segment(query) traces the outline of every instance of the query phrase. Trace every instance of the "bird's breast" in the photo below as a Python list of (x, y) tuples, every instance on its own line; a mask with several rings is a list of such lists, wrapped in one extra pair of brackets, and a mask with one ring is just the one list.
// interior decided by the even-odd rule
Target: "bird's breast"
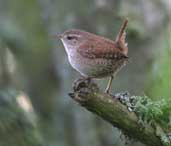
[(117, 73), (126, 63), (126, 61), (124, 60), (122, 61), (121, 59), (119, 62), (114, 60), (108, 60), (101, 58), (95, 59), (91, 59), (83, 57), (79, 54), (75, 53), (76, 54), (72, 54), (68, 55), (69, 63), (70, 61), (71, 66), (79, 72), (80, 72), (81, 75), (88, 77), (97, 78), (101, 78), (112, 75), (113, 73)]

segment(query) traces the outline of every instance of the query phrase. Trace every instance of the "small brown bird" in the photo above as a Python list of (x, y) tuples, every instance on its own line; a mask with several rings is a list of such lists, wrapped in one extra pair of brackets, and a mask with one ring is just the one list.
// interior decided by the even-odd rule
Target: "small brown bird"
[(128, 20), (126, 19), (121, 27), (121, 28), (117, 36), (115, 41), (110, 40), (106, 38), (84, 31), (76, 29), (67, 30), (62, 34), (58, 35), (57, 37), (61, 39), (67, 53), (69, 61), (72, 67), (78, 71), (83, 76), (89, 78), (102, 78), (110, 76), (110, 79), (106, 88), (105, 92), (108, 93), (110, 89), (113, 78), (113, 75), (117, 75), (116, 74), (122, 67), (128, 63), (128, 55), (127, 57), (128, 50), (127, 43), (125, 43), (125, 39), (126, 35), (125, 31), (126, 25), (127, 27)]

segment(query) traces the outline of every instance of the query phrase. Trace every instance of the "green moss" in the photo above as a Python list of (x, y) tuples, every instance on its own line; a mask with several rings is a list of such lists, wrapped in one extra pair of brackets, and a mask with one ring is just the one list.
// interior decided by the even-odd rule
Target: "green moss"
[[(124, 98), (120, 98), (120, 101), (127, 106), (128, 110), (131, 111), (135, 112), (139, 118), (139, 120), (143, 122), (144, 123), (152, 124), (154, 121), (163, 125), (163, 126), (167, 126), (166, 125), (169, 127), (171, 126), (170, 124), (171, 112), (170, 113), (171, 109), (170, 104), (171, 104), (171, 100), (167, 100), (167, 101), (163, 99), (164, 100), (153, 101), (149, 98), (146, 96), (124, 96)], [(122, 95), (121, 97), (123, 97)], [(166, 115), (168, 116), (165, 116)]]
[(139, 119), (139, 123), (145, 128), (145, 125), (148, 124), (152, 126), (156, 129), (156, 136), (160, 137), (161, 141), (162, 142), (164, 146), (168, 146), (171, 145), (171, 133), (170, 135), (171, 129), (171, 99), (163, 99), (154, 101), (148, 97), (146, 96), (130, 96), (127, 94), (119, 94), (119, 99), (121, 102), (122, 103), (127, 106), (128, 110), (131, 112), (135, 112)]

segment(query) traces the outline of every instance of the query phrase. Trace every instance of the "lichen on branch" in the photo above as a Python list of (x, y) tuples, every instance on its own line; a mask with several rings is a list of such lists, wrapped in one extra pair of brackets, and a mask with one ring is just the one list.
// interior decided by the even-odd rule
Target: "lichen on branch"
[(90, 80), (81, 78), (74, 82), (73, 87), (74, 92), (69, 94), (74, 100), (91, 112), (99, 116), (116, 127), (122, 130), (126, 135), (130, 137), (138, 140), (145, 144), (152, 146), (170, 146), (171, 144), (170, 136), (171, 128), (170, 120), (171, 114), (171, 107), (169, 106), (170, 100), (169, 102), (164, 100), (158, 101), (153, 101), (146, 96), (140, 97), (142, 96), (131, 96), (127, 93), (121, 93), (113, 95), (109, 95), (101, 92), (96, 84)]

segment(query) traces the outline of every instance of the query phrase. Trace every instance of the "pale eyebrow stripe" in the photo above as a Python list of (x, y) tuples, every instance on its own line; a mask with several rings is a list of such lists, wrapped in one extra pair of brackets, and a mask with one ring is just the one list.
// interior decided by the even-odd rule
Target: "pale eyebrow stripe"
[(67, 36), (72, 37), (80, 37), (80, 35), (74, 34), (70, 34)]

